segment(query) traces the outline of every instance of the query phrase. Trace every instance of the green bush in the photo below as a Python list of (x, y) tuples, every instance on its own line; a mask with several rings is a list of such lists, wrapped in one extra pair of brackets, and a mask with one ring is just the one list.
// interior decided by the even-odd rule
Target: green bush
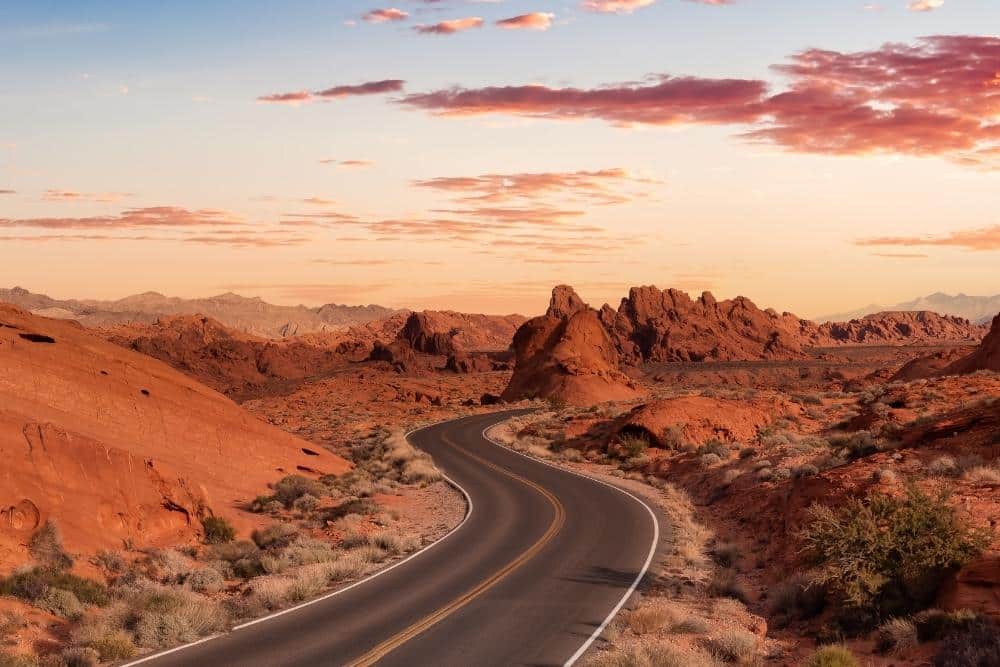
[(816, 505), (809, 509), (810, 522), (803, 535), (808, 556), (821, 568), (816, 579), (841, 594), (846, 605), (871, 617), (869, 622), (906, 614), (925, 607), (933, 598), (944, 576), (980, 553), (986, 545), (985, 536), (962, 525), (946, 502), (946, 496), (930, 497), (909, 484), (905, 497), (898, 498), (879, 493), (870, 494), (866, 499), (852, 499), (839, 509)]
[(63, 589), (50, 587), (34, 604), (40, 608), (56, 616), (72, 621), (78, 620), (84, 615), (84, 607), (76, 596), (71, 592)]
[(202, 523), (205, 535), (204, 539), (207, 544), (222, 544), (231, 542), (235, 538), (236, 532), (234, 527), (224, 517), (209, 516), (202, 519)]
[(858, 667), (858, 663), (849, 649), (842, 646), (826, 646), (821, 648), (806, 660), (802, 667)]

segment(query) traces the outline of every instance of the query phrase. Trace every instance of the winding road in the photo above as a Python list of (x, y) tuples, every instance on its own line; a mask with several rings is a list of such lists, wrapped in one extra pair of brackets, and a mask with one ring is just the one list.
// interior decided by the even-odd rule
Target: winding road
[(431, 547), (370, 578), (293, 609), (238, 627), (233, 632), (135, 662), (158, 667), (197, 665), (255, 667), (352, 665), (460, 667), (570, 665), (579, 659), (610, 617), (621, 607), (649, 565), (658, 542), (657, 518), (644, 502), (618, 489), (523, 456), (486, 440), (485, 430), (519, 412), (510, 411), (469, 417), (427, 427), (409, 435), (411, 443), (431, 454), (439, 468), (466, 494), (471, 507), (463, 524)]

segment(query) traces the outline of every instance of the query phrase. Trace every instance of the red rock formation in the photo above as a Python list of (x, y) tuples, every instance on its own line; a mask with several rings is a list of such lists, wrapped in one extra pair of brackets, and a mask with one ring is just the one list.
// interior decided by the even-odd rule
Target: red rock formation
[(827, 323), (818, 327), (817, 340), (819, 345), (836, 344), (912, 344), (926, 342), (948, 342), (979, 341), (986, 332), (986, 328), (959, 317), (941, 315), (927, 311), (887, 311), (840, 323)]
[(349, 466), (342, 458), (256, 419), (228, 399), (161, 362), (113, 344), (71, 322), (46, 319), (0, 303), (0, 477), (0, 569), (24, 562), (26, 539), (39, 524), (52, 517), (61, 528), (69, 551), (79, 553), (118, 548), (128, 540), (141, 547), (183, 543), (196, 538), (201, 530), (199, 519), (208, 514), (224, 515), (244, 530), (252, 520), (239, 509), (279, 478), (290, 473), (343, 473)]
[(368, 360), (388, 362), (397, 372), (406, 373), (414, 371), (418, 366), (416, 357), (413, 350), (408, 341), (400, 339), (387, 344), (376, 342)]
[(1000, 313), (994, 318), (990, 331), (982, 341), (978, 349), (968, 356), (958, 361), (944, 369), (943, 374), (948, 375), (966, 374), (981, 370), (990, 370), (1000, 372)]
[(639, 396), (642, 392), (619, 370), (618, 355), (596, 312), (585, 305), (570, 287), (560, 286), (554, 289), (548, 313), (524, 323), (515, 334), (513, 343), (516, 359), (514, 374), (502, 397), (506, 402), (526, 398), (552, 398), (572, 404), (582, 405), (613, 400), (625, 400)]
[(446, 356), (458, 351), (470, 352), (507, 350), (515, 331), (526, 319), (519, 315), (500, 316), (460, 313), (449, 311), (423, 311), (410, 314), (397, 337), (408, 341), (415, 351), (433, 355)]
[(616, 311), (607, 305), (601, 310), (601, 319), (616, 344), (624, 363), (635, 364), (646, 362), (775, 359), (804, 357), (803, 344), (815, 330), (815, 325), (787, 313), (779, 314), (772, 310), (761, 310), (744, 297), (718, 302), (708, 291), (694, 301), (684, 292), (672, 289), (662, 291), (652, 286), (633, 288)]

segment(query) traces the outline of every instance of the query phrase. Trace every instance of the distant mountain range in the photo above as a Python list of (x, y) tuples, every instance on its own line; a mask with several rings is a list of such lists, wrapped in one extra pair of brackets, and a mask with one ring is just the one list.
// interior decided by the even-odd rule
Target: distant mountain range
[(259, 336), (277, 338), (334, 329), (365, 323), (392, 316), (400, 311), (376, 305), (353, 306), (329, 304), (314, 308), (303, 306), (281, 306), (268, 303), (259, 298), (250, 298), (231, 293), (206, 298), (185, 299), (149, 292), (111, 301), (89, 300), (59, 300), (18, 287), (10, 289), (0, 288), (0, 301), (14, 304), (33, 313), (51, 318), (74, 319), (89, 327), (107, 327), (122, 324), (151, 323), (161, 316), (199, 314), (209, 316), (234, 329)]
[(872, 304), (856, 310), (816, 318), (817, 323), (846, 321), (882, 311), (930, 311), (945, 315), (952, 315), (966, 318), (977, 324), (988, 324), (1000, 311), (1000, 295), (988, 296), (969, 296), (964, 294), (952, 295), (941, 293), (935, 293), (928, 296), (890, 306)]

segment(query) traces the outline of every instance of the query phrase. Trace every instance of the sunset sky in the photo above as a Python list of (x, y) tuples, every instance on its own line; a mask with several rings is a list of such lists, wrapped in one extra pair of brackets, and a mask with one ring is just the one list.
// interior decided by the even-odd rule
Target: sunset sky
[(541, 311), (552, 284), (572, 283), (591, 304), (616, 303), (634, 284), (752, 298), (757, 304), (814, 316), (873, 303), (889, 304), (937, 291), (988, 294), (1000, 293), (1000, 35), (998, 0), (498, 0), (77, 2), (65, 0), (6, 1), (0, 24), (0, 288), (18, 285), (59, 298), (114, 298), (149, 290), (190, 298), (230, 291), (282, 304), (362, 303), (500, 313)]

